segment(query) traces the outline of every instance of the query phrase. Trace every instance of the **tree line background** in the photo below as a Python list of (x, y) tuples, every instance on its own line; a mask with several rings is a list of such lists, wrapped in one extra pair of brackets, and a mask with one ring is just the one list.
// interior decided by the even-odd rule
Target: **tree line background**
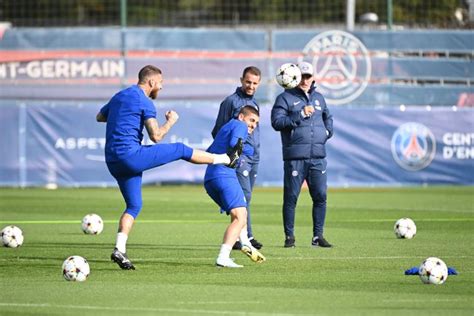
[[(331, 25), (344, 25), (346, 18), (346, 0), (300, 0), (296, 1), (278, 0), (179, 0), (172, 1), (160, 0), (16, 0), (2, 0), (0, 4), (0, 22), (9, 22), (15, 27), (91, 26), (117, 26), (125, 22), (127, 26), (188, 27), (214, 26), (223, 27), (299, 27)], [(469, 0), (392, 0), (393, 24), (405, 27), (436, 28), (472, 28), (473, 24), (469, 19)], [(387, 24), (388, 10), (387, 0), (356, 0), (356, 23), (360, 24), (359, 16), (368, 12), (376, 13), (379, 18), (378, 25), (382, 26)], [(126, 4), (126, 21), (121, 14), (122, 3)]]

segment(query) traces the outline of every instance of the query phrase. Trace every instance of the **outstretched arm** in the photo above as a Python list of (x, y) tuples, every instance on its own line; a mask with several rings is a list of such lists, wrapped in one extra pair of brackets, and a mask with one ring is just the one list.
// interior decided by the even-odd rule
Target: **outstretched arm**
[(151, 140), (155, 143), (157, 143), (162, 140), (179, 118), (178, 114), (174, 111), (169, 111), (165, 114), (166, 122), (161, 126), (159, 126), (158, 121), (154, 118), (150, 118), (144, 121), (145, 126), (149, 136)]

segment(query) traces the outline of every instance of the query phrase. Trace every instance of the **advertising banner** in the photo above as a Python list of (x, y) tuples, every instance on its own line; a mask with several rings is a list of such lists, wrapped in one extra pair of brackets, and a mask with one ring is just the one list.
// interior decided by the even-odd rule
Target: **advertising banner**
[(47, 29), (34, 28), (30, 29), (8, 29), (0, 40), (0, 99), (72, 100), (92, 100), (106, 98), (120, 88), (137, 82), (137, 73), (145, 65), (152, 64), (162, 68), (166, 87), (161, 96), (162, 100), (221, 100), (238, 81), (244, 68), (251, 65), (259, 67), (262, 72), (261, 86), (256, 97), (262, 102), (272, 102), (279, 88), (274, 80), (278, 67), (284, 63), (310, 62), (314, 67), (316, 84), (324, 94), (329, 105), (370, 106), (426, 105), (437, 106), (474, 106), (474, 64), (472, 60), (474, 37), (470, 31), (363, 31), (351, 33), (340, 30), (263, 30), (195, 29), (164, 29), (142, 28), (119, 29), (107, 28)]
[[(331, 107), (334, 123), (334, 136), (327, 142), (328, 180), (330, 186), (346, 186), (446, 184), (474, 185), (474, 110), (452, 108), (430, 108), (382, 109), (364, 108), (352, 109)], [(0, 124), (5, 132), (0, 135), (1, 147), (0, 184), (12, 186), (56, 186), (104, 186), (115, 185), (115, 180), (110, 176), (104, 161), (105, 124), (95, 122), (95, 116), (104, 102), (74, 103), (70, 102), (46, 103), (37, 102), (13, 103), (1, 101)], [(162, 142), (182, 142), (194, 148), (206, 149), (212, 141), (211, 133), (218, 110), (218, 103), (202, 102), (157, 102), (158, 122), (164, 123), (164, 113), (170, 109), (176, 110), (181, 118)], [(261, 111), (261, 158), (257, 185), (282, 185), (283, 169), (280, 134), (272, 129), (270, 121), (271, 104), (263, 104)], [(202, 182), (206, 166), (194, 165), (184, 161), (178, 161), (144, 173), (144, 183), (175, 182)]]

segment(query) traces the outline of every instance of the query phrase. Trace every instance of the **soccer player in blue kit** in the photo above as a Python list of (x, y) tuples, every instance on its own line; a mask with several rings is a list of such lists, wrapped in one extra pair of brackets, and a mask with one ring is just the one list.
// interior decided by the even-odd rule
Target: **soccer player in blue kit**
[[(223, 243), (216, 261), (217, 267), (240, 268), (244, 266), (235, 263), (230, 257), (230, 253), (234, 244), (239, 237), (242, 245), (241, 250), (244, 253), (253, 261), (259, 263), (265, 261), (265, 257), (256, 249), (252, 245), (247, 235), (247, 202), (240, 184), (235, 170), (223, 165), (209, 165), (206, 170), (204, 181), (205, 188), (208, 194), (221, 208), (221, 212), (225, 212), (231, 216), (231, 221), (224, 234)], [(232, 119), (220, 128), (213, 142), (207, 151), (216, 154), (221, 154), (243, 147), (243, 143), (247, 138), (257, 127), (259, 120), (259, 111), (252, 106), (244, 106), (240, 111), (236, 119)], [(243, 155), (250, 155), (253, 153), (245, 150), (253, 150), (252, 147), (244, 147)]]
[[(259, 106), (255, 98), (255, 94), (261, 81), (261, 71), (256, 66), (248, 66), (243, 71), (241, 79), (241, 86), (236, 88), (235, 92), (227, 97), (221, 102), (217, 118), (212, 133), (214, 139), (221, 127), (230, 120), (237, 117), (242, 107), (246, 105), (250, 105), (259, 110)], [(259, 250), (263, 247), (263, 244), (256, 240), (253, 235), (250, 206), (252, 195), (252, 191), (257, 177), (260, 153), (260, 143), (259, 128), (258, 124), (256, 128), (253, 132), (246, 140), (244, 144), (244, 148), (251, 147), (252, 155), (243, 154), (236, 168), (237, 177), (244, 193), (247, 203), (247, 225), (248, 237), (252, 245)], [(234, 244), (233, 249), (240, 249), (242, 244), (238, 241)]]
[(97, 122), (106, 122), (106, 135), (105, 158), (108, 169), (117, 182), (126, 204), (126, 208), (120, 219), (115, 248), (110, 258), (124, 270), (136, 269), (126, 254), (126, 243), (134, 222), (142, 207), (142, 201), (141, 188), (143, 171), (169, 163), (176, 160), (183, 159), (196, 164), (214, 164), (228, 165), (224, 167), (233, 171), (240, 155), (242, 149), (237, 147), (225, 153), (215, 154), (193, 149), (181, 143), (146, 145), (141, 145), (143, 138), (143, 128), (145, 127), (150, 138), (155, 143), (161, 141), (178, 119), (178, 114), (174, 111), (167, 111), (165, 115), (166, 121), (163, 125), (159, 126), (156, 117), (156, 109), (151, 99), (155, 99), (162, 88), (163, 79), (161, 70), (155, 66), (149, 65), (142, 68), (138, 75), (138, 83), (115, 94), (107, 104), (102, 107), (96, 117)]

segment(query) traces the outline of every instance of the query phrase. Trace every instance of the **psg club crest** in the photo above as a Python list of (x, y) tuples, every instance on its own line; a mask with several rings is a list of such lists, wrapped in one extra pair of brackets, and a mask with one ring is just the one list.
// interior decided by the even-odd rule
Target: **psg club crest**
[(399, 166), (407, 170), (412, 171), (420, 170), (428, 166), (434, 158), (436, 151), (436, 143), (434, 135), (427, 127), (422, 124), (414, 122), (410, 122), (402, 125), (396, 130), (392, 137), (391, 144), (391, 149), (393, 157)]
[(303, 57), (298, 58), (298, 62), (305, 61), (311, 63), (314, 69), (314, 75), (318, 89), (324, 96), (328, 104), (337, 105), (347, 104), (359, 97), (367, 87), (371, 77), (371, 60), (368, 50), (360, 40), (351, 34), (343, 31), (331, 30), (319, 34), (307, 43), (303, 50)]

